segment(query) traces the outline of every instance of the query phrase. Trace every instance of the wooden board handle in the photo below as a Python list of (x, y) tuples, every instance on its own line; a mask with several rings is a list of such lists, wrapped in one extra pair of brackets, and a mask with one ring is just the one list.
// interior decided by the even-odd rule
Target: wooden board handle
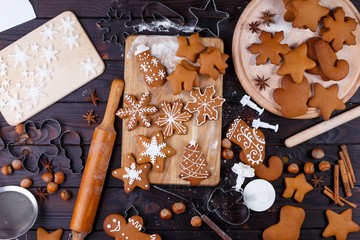
[(341, 125), (358, 117), (360, 117), (360, 106), (358, 106), (354, 108), (338, 115), (330, 119), (331, 120), (324, 121), (305, 130), (290, 137), (285, 140), (285, 145), (290, 148), (317, 136), (323, 133)]
[(202, 220), (213, 230), (224, 240), (232, 240), (232, 238), (230, 237), (221, 229), (209, 218), (206, 215), (202, 214), (201, 217)]
[(114, 79), (112, 83), (107, 104), (104, 118), (102, 122), (102, 125), (110, 126), (113, 127), (115, 118), (115, 113), (119, 105), (120, 100), (124, 87), (124, 81), (120, 79)]

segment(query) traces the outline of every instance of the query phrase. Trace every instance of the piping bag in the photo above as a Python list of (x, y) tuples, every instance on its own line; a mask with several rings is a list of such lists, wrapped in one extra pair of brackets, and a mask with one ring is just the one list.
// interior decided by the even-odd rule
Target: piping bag
[(82, 240), (91, 232), (99, 203), (106, 175), (112, 152), (116, 136), (116, 132), (114, 128), (115, 113), (118, 107), (124, 87), (124, 81), (116, 78), (112, 83), (104, 118), (101, 124), (95, 128), (92, 139), (89, 152), (76, 201), (70, 225), (71, 232), (69, 236), (69, 240)]

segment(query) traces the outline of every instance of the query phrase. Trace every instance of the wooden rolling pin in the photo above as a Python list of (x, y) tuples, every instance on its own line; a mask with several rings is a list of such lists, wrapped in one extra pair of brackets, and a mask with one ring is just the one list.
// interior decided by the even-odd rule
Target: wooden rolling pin
[(116, 132), (114, 128), (115, 113), (118, 107), (124, 87), (124, 80), (115, 79), (112, 83), (104, 118), (101, 124), (95, 128), (92, 139), (89, 152), (87, 159), (74, 209), (70, 225), (72, 232), (69, 239), (76, 240), (83, 240), (92, 230), (93, 225), (105, 179), (113, 148), (116, 136)]
[(305, 130), (290, 137), (285, 140), (285, 145), (290, 148), (317, 136), (323, 133), (341, 125), (358, 117), (360, 117), (360, 106), (358, 106), (354, 108), (338, 115), (326, 121), (324, 121)]

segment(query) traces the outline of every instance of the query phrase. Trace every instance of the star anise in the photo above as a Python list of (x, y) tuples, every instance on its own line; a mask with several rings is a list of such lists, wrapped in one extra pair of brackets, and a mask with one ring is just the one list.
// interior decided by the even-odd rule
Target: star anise
[(99, 114), (94, 114), (94, 110), (89, 110), (88, 113), (83, 115), (83, 116), (86, 120), (89, 126), (93, 123), (96, 123), (96, 118), (98, 115)]
[(98, 105), (98, 101), (102, 100), (101, 99), (97, 94), (95, 89), (93, 89), (89, 97), (86, 98), (85, 101), (91, 102), (96, 106)]
[(267, 83), (267, 82), (270, 78), (260, 77), (259, 78), (258, 74), (256, 79), (254, 79), (256, 82), (256, 86), (259, 86), (259, 91), (265, 90), (267, 88), (265, 87), (270, 87)]
[(314, 174), (312, 179), (311, 180), (312, 185), (315, 187), (321, 187), (324, 182), (323, 180), (323, 176), (318, 177)]
[(48, 193), (47, 190), (45, 188), (37, 188), (36, 190), (36, 194), (42, 204), (47, 198)]
[(254, 22), (249, 23), (249, 30), (253, 33), (257, 33), (262, 30), (259, 28), (260, 24), (260, 22), (256, 21), (252, 21)]
[(262, 17), (259, 17), (263, 20), (262, 23), (268, 25), (266, 26), (270, 26), (270, 24), (274, 24), (274, 20), (273, 18), (276, 14), (271, 13), (268, 9), (267, 11), (262, 12)]
[(46, 170), (46, 171), (50, 172), (54, 172), (51, 170), (55, 167), (52, 165), (53, 160), (48, 161), (47, 159), (44, 161), (40, 161), (43, 166)]

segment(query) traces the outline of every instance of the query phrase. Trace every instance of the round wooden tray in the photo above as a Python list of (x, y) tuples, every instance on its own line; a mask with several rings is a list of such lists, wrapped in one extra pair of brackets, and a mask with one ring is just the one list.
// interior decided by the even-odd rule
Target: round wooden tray
[[(245, 90), (255, 102), (270, 112), (275, 114), (281, 116), (280, 106), (275, 103), (272, 96), (273, 90), (281, 86), (281, 76), (276, 74), (278, 66), (269, 63), (257, 66), (255, 59), (257, 55), (252, 54), (246, 49), (253, 43), (259, 43), (259, 33), (252, 33), (249, 29), (249, 23), (256, 21), (261, 21), (262, 12), (269, 10), (276, 14), (274, 18), (275, 23), (268, 26), (264, 24), (259, 25), (261, 30), (269, 32), (274, 32), (283, 31), (285, 36), (283, 43), (287, 43), (290, 47), (295, 47), (304, 42), (309, 38), (314, 36), (318, 36), (318, 32), (314, 33), (309, 30), (293, 28), (291, 24), (283, 20), (285, 9), (282, 1), (278, 0), (270, 0), (266, 1), (260, 0), (252, 0), (244, 10), (237, 23), (233, 37), (232, 50), (235, 70), (240, 82)], [(360, 84), (360, 69), (358, 65), (358, 58), (360, 55), (360, 26), (353, 32), (356, 37), (357, 44), (352, 46), (345, 45), (344, 48), (337, 53), (338, 58), (348, 60), (350, 67), (349, 75), (343, 80), (339, 81), (324, 81), (318, 76), (305, 73), (306, 78), (312, 83), (319, 82), (326, 87), (335, 84), (339, 84), (339, 98), (344, 102), (348, 101), (356, 91)], [(345, 11), (346, 15), (356, 19), (360, 23), (360, 17), (359, 13), (353, 4), (347, 0), (321, 0), (320, 4), (331, 9), (338, 7), (342, 7)], [(270, 87), (260, 92), (255, 80), (256, 76), (270, 78), (267, 82)], [(303, 119), (307, 119), (320, 116), (320, 112), (314, 108), (309, 108), (307, 113), (296, 118)]]

